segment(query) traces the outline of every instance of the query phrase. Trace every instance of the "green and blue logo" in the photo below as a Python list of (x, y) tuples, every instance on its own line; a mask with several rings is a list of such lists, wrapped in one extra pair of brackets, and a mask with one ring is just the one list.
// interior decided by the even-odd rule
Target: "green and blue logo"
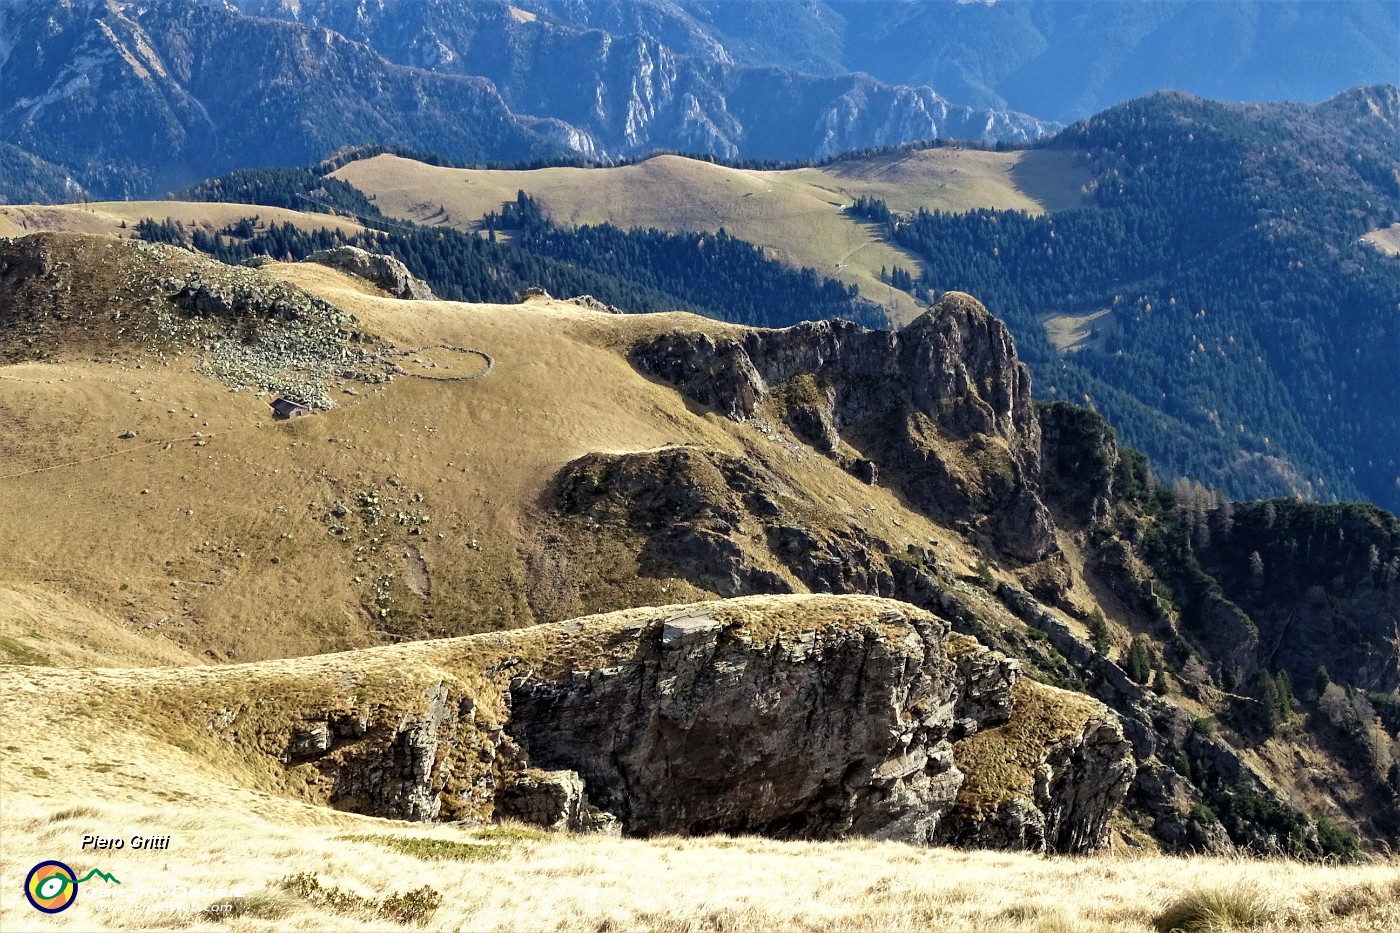
[(56, 914), (66, 909), (76, 902), (79, 885), (97, 877), (107, 882), (120, 884), (119, 878), (94, 868), (79, 880), (74, 871), (66, 864), (55, 860), (47, 860), (35, 865), (28, 874), (25, 881), (25, 897), (35, 909), (48, 914)]

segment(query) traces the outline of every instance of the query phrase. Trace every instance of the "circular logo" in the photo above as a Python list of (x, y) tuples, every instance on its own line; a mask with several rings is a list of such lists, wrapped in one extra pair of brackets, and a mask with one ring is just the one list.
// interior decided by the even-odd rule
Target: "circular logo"
[(30, 904), (39, 911), (52, 914), (65, 910), (76, 901), (78, 886), (76, 876), (72, 869), (62, 862), (50, 860), (39, 863), (30, 870), (25, 882), (25, 895)]

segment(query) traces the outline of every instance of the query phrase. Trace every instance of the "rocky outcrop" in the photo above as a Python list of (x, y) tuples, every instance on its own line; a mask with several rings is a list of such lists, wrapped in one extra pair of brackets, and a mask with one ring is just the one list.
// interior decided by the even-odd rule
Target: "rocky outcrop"
[(770, 470), (742, 458), (696, 447), (674, 447), (638, 453), (586, 455), (563, 467), (555, 481), (553, 501), (567, 536), (577, 541), (609, 536), (637, 555), (639, 570), (651, 576), (674, 576), (721, 596), (793, 592), (796, 582), (815, 592), (895, 596), (896, 582), (885, 545), (858, 525), (833, 516), (822, 524), (782, 503), (792, 493)]
[(509, 816), (549, 827), (634, 834), (751, 832), (783, 837), (831, 839), (854, 835), (927, 844), (952, 839), (945, 827), (969, 823), (955, 815), (967, 775), (956, 750), (969, 739), (1007, 727), (1046, 741), (1030, 751), (1046, 764), (1023, 820), (1044, 828), (1033, 844), (1069, 852), (1091, 847), (1101, 836), (1099, 804), (1111, 809), (1124, 759), (1102, 735), (1113, 732), (1096, 705), (1062, 719), (1082, 736), (1080, 743), (1017, 726), (1040, 718), (1040, 694), (1019, 692), (1019, 666), (964, 636), (952, 635), (947, 620), (904, 604), (868, 597), (787, 596), (750, 598), (626, 612), (514, 632), (362, 653), (354, 669), (300, 670), (294, 688), (275, 679), (257, 688), (271, 720), (219, 697), (181, 704), (211, 741), (258, 749), (277, 748), (290, 786), (338, 808), (402, 819), (439, 820)]
[(957, 745), (954, 758), (970, 775), (944, 833), (947, 839), (962, 845), (1063, 852), (1088, 852), (1106, 843), (1109, 821), (1136, 774), (1130, 746), (1115, 715), (1086, 697), (1023, 680), (1014, 689), (1015, 700), (1024, 717), (1007, 725), (982, 731)]
[(899, 488), (918, 508), (937, 518), (978, 528), (1000, 552), (1020, 561), (1036, 561), (1056, 552), (1049, 512), (1038, 495), (1041, 438), (1026, 367), (1017, 360), (1009, 331), (973, 298), (950, 292), (932, 309), (898, 332), (871, 331), (845, 321), (807, 323), (783, 330), (749, 330), (733, 337), (675, 330), (634, 349), (639, 367), (673, 384), (690, 397), (737, 421), (764, 415), (785, 423), (799, 438), (870, 478)]
[(1051, 748), (1036, 772), (1034, 803), (1044, 817), (1044, 836), (1046, 849), (1059, 852), (1091, 851), (1106, 842), (1109, 820), (1132, 782), (1135, 772), (1130, 746), (1116, 717), (1091, 718), (1080, 732)]
[(1073, 520), (1086, 523), (1106, 521), (1110, 516), (1114, 494), (1114, 472), (1119, 462), (1119, 449), (1114, 431), (1100, 415), (1089, 409), (1063, 403), (1051, 403), (1039, 408), (1042, 442), (1042, 489), (1045, 500)]
[(588, 800), (583, 779), (575, 771), (565, 770), (548, 772), (531, 768), (511, 774), (498, 792), (496, 800), (498, 814), (558, 831), (616, 833), (620, 828), (616, 817), (592, 805)]
[(295, 398), (320, 408), (332, 407), (327, 385), (335, 379), (353, 379), (378, 382), (391, 376), (387, 362), (373, 350), (378, 340), (362, 330), (356, 317), (316, 296), (255, 268), (229, 266), (177, 247), (86, 234), (42, 233), (15, 239), (0, 238), (0, 360), (41, 359), (54, 354), (82, 353), (107, 359), (137, 355), (163, 357), (194, 356), (198, 370), (237, 388), (254, 388)]
[(1008, 694), (1017, 669), (1004, 659), (990, 659), (990, 682), (974, 684), (961, 677), (943, 649), (948, 625), (926, 614), (890, 608), (869, 623), (789, 633), (769, 642), (698, 607), (673, 614), (645, 639), (636, 661), (563, 679), (526, 677), (513, 684), (510, 733), (539, 767), (577, 769), (600, 806), (617, 815), (632, 834), (748, 832), (831, 839), (850, 833), (922, 843), (934, 842), (941, 819), (952, 805), (963, 776), (953, 764), (951, 739), (1004, 720), (1010, 704), (981, 702), (984, 694)]
[(369, 281), (394, 297), (413, 300), (434, 300), (435, 296), (428, 285), (413, 275), (403, 263), (395, 257), (374, 253), (352, 246), (343, 246), (310, 254), (305, 261), (324, 265)]
[(951, 841), (979, 847), (1072, 853), (1092, 851), (1107, 843), (1109, 821), (1131, 784), (1135, 769), (1121, 727), (1114, 721), (1090, 719), (1082, 731), (1052, 746), (1033, 770), (1031, 785), (984, 820), (958, 823), (948, 834)]
[[(333, 771), (330, 801), (339, 808), (409, 820), (436, 820), (442, 814), (443, 796), (461, 745), (471, 746), (467, 734), (471, 732), (475, 703), (473, 698), (457, 694), (444, 681), (433, 682), (421, 692), (425, 707), (410, 714), (401, 713), (393, 725), (381, 721), (374, 724), (377, 739), (389, 734), (372, 761), (365, 762), (363, 767), (340, 767)], [(342, 713), (330, 715), (324, 727), (319, 723), (310, 729), (352, 741), (371, 733), (368, 717)], [(333, 741), (302, 750), (300, 758), (312, 759), (336, 746)]]

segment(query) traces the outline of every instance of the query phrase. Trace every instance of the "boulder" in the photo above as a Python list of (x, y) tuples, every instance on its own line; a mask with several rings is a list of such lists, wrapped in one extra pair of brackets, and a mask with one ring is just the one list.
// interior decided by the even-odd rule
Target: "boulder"
[(314, 253), (304, 261), (325, 265), (369, 281), (394, 297), (413, 300), (435, 300), (434, 295), (428, 285), (413, 275), (403, 263), (395, 257), (374, 253), (352, 246), (343, 246)]
[(591, 805), (588, 800), (583, 780), (576, 772), (567, 770), (545, 771), (532, 768), (513, 774), (497, 794), (497, 812), (502, 816), (516, 819), (557, 831), (617, 833), (620, 827), (615, 817)]

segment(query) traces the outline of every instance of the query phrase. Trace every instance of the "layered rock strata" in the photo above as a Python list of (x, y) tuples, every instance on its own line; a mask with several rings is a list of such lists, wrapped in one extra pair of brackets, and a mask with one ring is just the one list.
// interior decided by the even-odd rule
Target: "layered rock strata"
[[(1039, 706), (1061, 703), (1039, 686), (1017, 691), (1018, 665), (951, 630), (947, 620), (905, 604), (869, 597), (757, 597), (620, 613), (504, 634), (403, 647), (359, 672), (325, 679), (333, 693), (310, 701), (317, 676), (298, 682), (294, 701), (270, 721), (229, 706), (210, 711), (203, 732), (246, 748), (277, 748), (288, 781), (323, 803), (357, 812), (418, 821), (517, 817), (557, 829), (618, 831), (634, 835), (744, 832), (794, 838), (831, 839), (854, 835), (924, 844), (951, 841), (1080, 852), (1102, 844), (1107, 817), (1122, 798), (1131, 769), (1127, 743), (1108, 709), (1083, 698), (1055, 731), (1036, 727)], [(960, 745), (976, 735), (1000, 749), (999, 729), (1018, 726), (1006, 749), (1026, 787), (1007, 785), (1002, 770), (988, 769), (977, 786), (1027, 800), (1019, 819), (1041, 829), (1017, 835), (955, 815), (965, 781)], [(263, 691), (269, 698), (291, 688), (279, 681)]]
[(813, 322), (781, 330), (752, 330), (717, 337), (696, 331), (672, 331), (634, 348), (633, 358), (642, 369), (675, 385), (682, 393), (736, 421), (769, 415), (784, 422), (797, 436), (871, 482), (882, 481), (900, 489), (917, 508), (934, 517), (988, 532), (995, 548), (1018, 561), (1037, 561), (1056, 552), (1050, 515), (1038, 494), (1041, 439), (1026, 366), (1017, 360), (1010, 332), (973, 297), (953, 291), (899, 332), (871, 331), (845, 321)]

